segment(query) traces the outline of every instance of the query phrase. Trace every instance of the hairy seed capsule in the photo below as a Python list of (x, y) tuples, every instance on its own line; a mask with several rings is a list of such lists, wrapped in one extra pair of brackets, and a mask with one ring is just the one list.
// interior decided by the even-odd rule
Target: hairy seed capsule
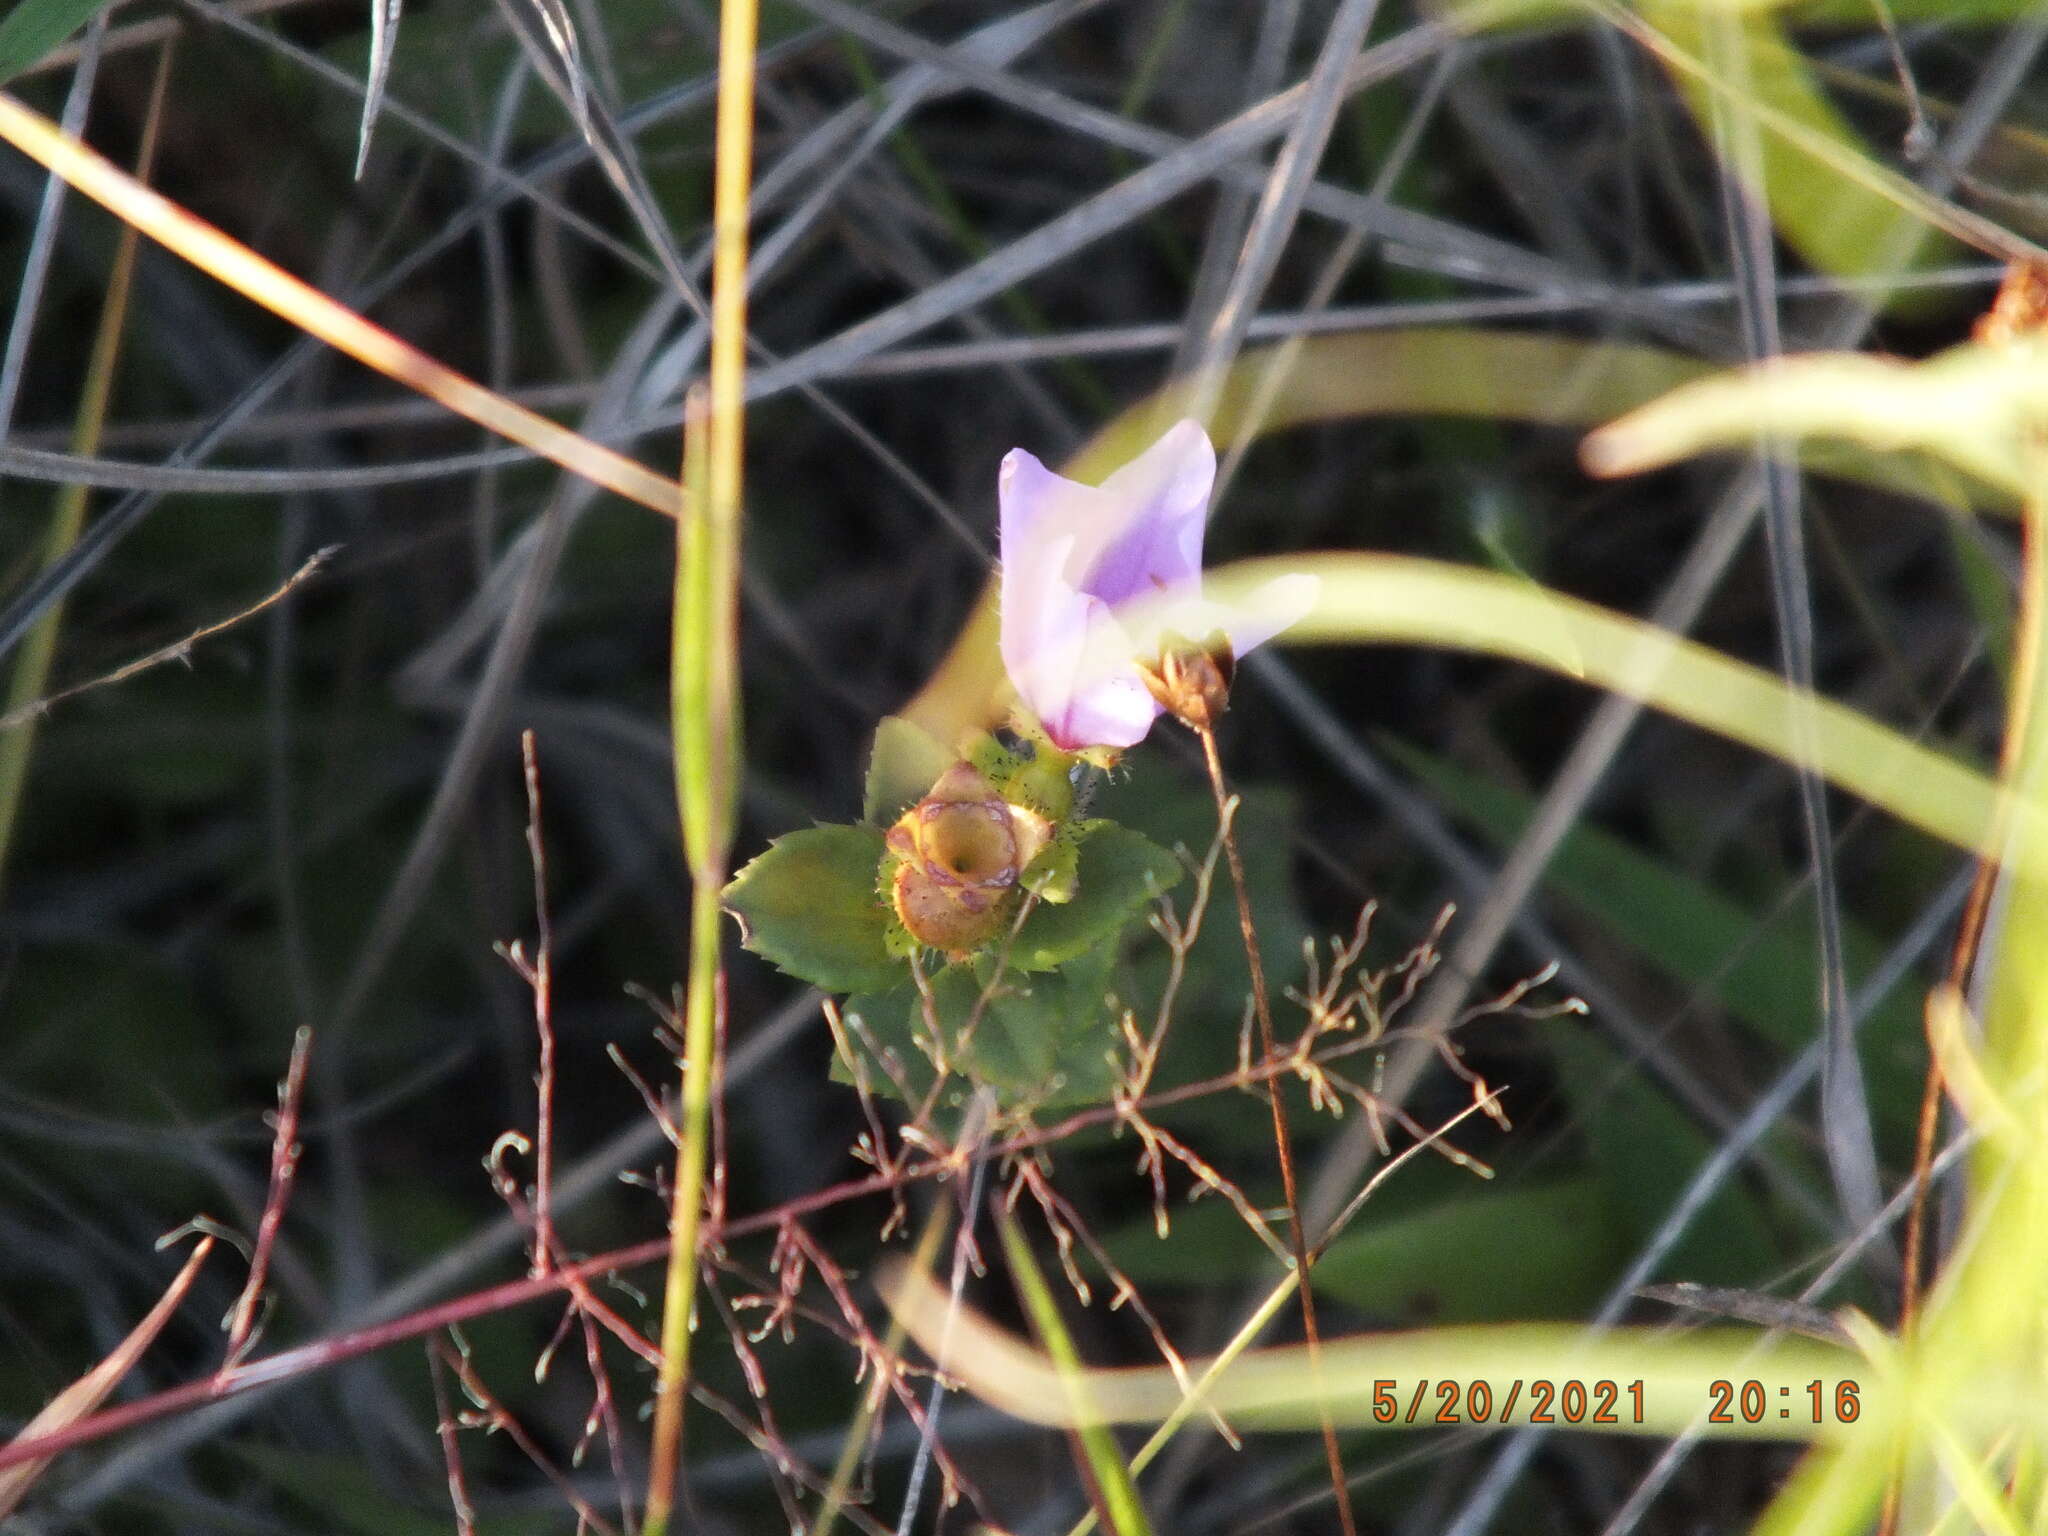
[(1003, 799), (973, 765), (960, 761), (939, 778), (925, 798), (904, 813), (886, 835), (886, 846), (901, 860), (891, 883), (891, 901), (900, 920), (919, 943), (959, 958), (994, 939), (1014, 906), (1014, 897), (1021, 872), (1051, 839), (1051, 824), (1044, 817)]

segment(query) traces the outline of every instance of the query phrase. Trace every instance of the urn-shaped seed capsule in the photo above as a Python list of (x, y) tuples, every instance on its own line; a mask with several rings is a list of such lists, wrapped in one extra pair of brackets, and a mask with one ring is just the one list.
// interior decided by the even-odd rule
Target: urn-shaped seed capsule
[(891, 882), (890, 897), (899, 920), (918, 943), (959, 958), (993, 940), (1010, 914), (1020, 874), (1051, 838), (1051, 824), (1043, 817), (1003, 799), (973, 765), (962, 761), (942, 775), (925, 798), (904, 813), (886, 835), (886, 845), (901, 861)]

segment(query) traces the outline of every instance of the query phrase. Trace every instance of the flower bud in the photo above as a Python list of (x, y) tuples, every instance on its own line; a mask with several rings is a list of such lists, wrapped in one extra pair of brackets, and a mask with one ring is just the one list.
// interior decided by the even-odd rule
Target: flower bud
[(1048, 819), (1002, 798), (975, 767), (962, 761), (946, 771), (923, 799), (906, 811), (885, 837), (887, 849), (900, 861), (889, 886), (892, 905), (907, 931), (921, 944), (959, 958), (994, 939), (1012, 910), (1021, 872), (1052, 838)]
[(2048, 266), (2020, 259), (2008, 265), (1991, 309), (1978, 320), (1973, 329), (1973, 340), (1984, 345), (2011, 346), (2027, 340), (2037, 340), (2048, 326)]
[(1227, 708), (1237, 659), (1227, 636), (1219, 629), (1198, 643), (1170, 632), (1163, 636), (1161, 654), (1155, 661), (1138, 663), (1139, 675), (1157, 704), (1197, 732), (1212, 729)]

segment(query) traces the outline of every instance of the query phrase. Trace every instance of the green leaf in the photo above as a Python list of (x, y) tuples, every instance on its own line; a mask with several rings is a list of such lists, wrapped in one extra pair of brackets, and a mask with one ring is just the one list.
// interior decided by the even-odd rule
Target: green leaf
[(878, 725), (866, 775), (863, 820), (883, 828), (895, 821), (907, 808), (925, 796), (939, 776), (958, 758), (938, 739), (903, 717), (887, 716)]
[[(1714, 1148), (1709, 1138), (1636, 1064), (1628, 1061), (1584, 1027), (1566, 1025), (1544, 1035), (1601, 1179), (1627, 1233), (1638, 1243), (1658, 1230)], [(1693, 1216), (1685, 1235), (1669, 1250), (1651, 1278), (1734, 1285), (1761, 1285), (1773, 1272), (1783, 1257), (1765, 1222), (1758, 1199), (1743, 1182), (1726, 1182)]]
[(1058, 967), (1097, 945), (1108, 942), (1154, 898), (1175, 885), (1184, 873), (1175, 857), (1149, 839), (1116, 823), (1098, 819), (1078, 825), (1078, 868), (1073, 899), (1063, 904), (1040, 903), (1025, 921), (1008, 954), (1009, 967), (1022, 971), (1042, 971)]
[[(1485, 1182), (1438, 1159), (1403, 1167), (1313, 1267), (1317, 1294), (1359, 1309), (1374, 1328), (1575, 1318), (1589, 1315), (1627, 1263), (1634, 1227), (1602, 1178), (1584, 1168), (1550, 1180)], [(1105, 1246), (1126, 1275), (1139, 1286), (1230, 1283), (1274, 1273), (1274, 1257), (1224, 1201), (1206, 1199), (1190, 1207), (1176, 1200), (1170, 1205), (1171, 1237), (1160, 1241), (1150, 1212), (1108, 1235)], [(1256, 1202), (1278, 1200), (1280, 1191), (1270, 1183), (1245, 1191)], [(1513, 1243), (1512, 1263), (1479, 1262), (1474, 1255), (1500, 1254), (1504, 1240)]]
[(112, 0), (25, 0), (0, 21), (0, 83), (38, 62)]
[[(1056, 970), (1022, 974), (1005, 971), (969, 1044), (971, 1069), (980, 1080), (990, 1083), (1006, 1103), (1028, 1102), (1045, 1107), (1107, 1100), (1116, 1079), (1110, 1055), (1117, 1041), (1107, 1000), (1116, 956), (1114, 944), (1101, 944)], [(992, 962), (983, 962), (977, 969), (993, 974)]]
[[(1113, 1017), (1107, 1003), (1115, 961), (1114, 946), (1105, 943), (1059, 969), (1023, 975), (1007, 968), (997, 977), (992, 956), (941, 969), (929, 978), (932, 1006), (949, 1068), (967, 1085), (989, 1086), (1004, 1109), (1047, 1108), (1102, 1101), (1113, 1087)], [(921, 1096), (932, 1084), (931, 1028), (916, 984), (907, 980), (888, 990), (848, 998), (842, 1013), (859, 1024), (848, 1033), (866, 1058), (869, 1089), (888, 1097), (902, 1096), (894, 1078), (866, 1047), (889, 1052), (912, 1097)], [(832, 1076), (838, 1081), (851, 1081), (849, 1065), (835, 1059)], [(982, 997), (992, 978), (996, 984), (984, 1003)]]
[(888, 988), (905, 977), (904, 963), (890, 954), (885, 941), (889, 914), (876, 890), (884, 848), (882, 831), (868, 826), (827, 825), (796, 832), (773, 841), (768, 850), (744, 867), (723, 892), (724, 904), (741, 920), (744, 944), (786, 972), (830, 991), (853, 992)]
[[(1250, 981), (1227, 868), (1219, 860), (1206, 912), (1174, 1003), (1170, 1045), (1161, 1061), (1158, 1086), (1184, 1083), (1232, 1070)], [(1239, 805), (1234, 822), (1274, 1009), (1287, 1011), (1283, 993), (1303, 979), (1303, 943), (1311, 934), (1297, 900), (1294, 872), (1296, 805), (1293, 793), (1276, 785), (1238, 786)], [(1208, 789), (1179, 777), (1157, 748), (1146, 747), (1132, 757), (1130, 778), (1107, 786), (1094, 805), (1100, 813), (1198, 861), (1208, 853), (1216, 831), (1216, 810)], [(1171, 958), (1163, 942), (1132, 947), (1133, 998), (1149, 1009), (1163, 995)], [(1194, 893), (1184, 885), (1174, 900), (1182, 920), (1188, 918)], [(1270, 1152), (1270, 1127), (1256, 1131)]]
[[(1598, 1178), (1581, 1175), (1563, 1181), (1467, 1192), (1392, 1219), (1376, 1219), (1371, 1209), (1319, 1259), (1313, 1272), (1317, 1291), (1378, 1316), (1400, 1323), (1454, 1323), (1578, 1317), (1590, 1312), (1626, 1259), (1626, 1230), (1613, 1211), (1607, 1186)], [(1512, 1233), (1512, 1263), (1474, 1263), (1474, 1255), (1495, 1253)]]
[[(1669, 975), (1710, 995), (1759, 1036), (1788, 1051), (1804, 1047), (1818, 1030), (1815, 940), (1810, 926), (1793, 919), (1766, 925), (1737, 902), (1608, 833), (1581, 825), (1566, 836), (1546, 873), (1546, 882)], [(1902, 984), (1881, 1000), (1861, 1029), (1860, 1043), (1874, 1110), (1887, 1142), (1904, 1153), (1916, 1125), (1924, 1064), (1917, 989)], [(1529, 813), (1529, 799), (1398, 740), (1388, 739), (1386, 750), (1431, 787), (1440, 799), (1503, 848), (1517, 837)], [(1851, 923), (1844, 932), (1846, 968), (1852, 988), (1880, 962), (1884, 946)]]
[(1744, 104), (1734, 110), (1756, 113), (1762, 187), (1750, 190), (1767, 198), (1777, 233), (1815, 267), (1835, 275), (1881, 277), (1952, 257), (1953, 245), (1854, 171), (1866, 164), (1877, 170), (1867, 147), (1821, 89), (1806, 58), (1788, 40), (1778, 19), (1763, 14), (1710, 16), (1691, 0), (1639, 0), (1641, 14), (1716, 79), (1666, 60), (1678, 88), (1709, 141), (1715, 140), (1717, 115), (1729, 110), (1717, 99), (1725, 88)]

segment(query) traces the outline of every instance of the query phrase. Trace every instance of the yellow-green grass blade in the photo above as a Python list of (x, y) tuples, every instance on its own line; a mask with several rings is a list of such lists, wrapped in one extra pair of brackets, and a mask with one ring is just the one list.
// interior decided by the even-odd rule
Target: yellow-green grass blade
[(1012, 1213), (999, 1203), (993, 1207), (1006, 1259), (1031, 1325), (1042, 1343), (1072, 1410), (1064, 1421), (1074, 1427), (1103, 1514), (1115, 1536), (1148, 1536), (1151, 1530), (1120, 1448), (1088, 1402), (1087, 1374), (1047, 1281)]
[[(23, 639), (0, 714), (21, 717), (18, 724), (0, 727), (0, 878), (4, 872), (24, 794), (37, 731), (37, 716), (32, 708), (46, 693), (66, 604), (59, 597)], [(122, 226), (71, 438), (72, 453), (87, 457), (97, 453), (111, 399), (136, 263), (137, 235), (133, 226)], [(58, 489), (42, 551), (45, 570), (63, 559), (83, 531), (89, 489), (80, 483)], [(166, 48), (161, 54), (136, 160), (136, 178), (146, 182), (153, 163), (169, 74), (170, 50)], [(19, 13), (0, 24), (0, 34), (16, 23)]]
[[(1671, 1436), (1693, 1428), (1716, 1438), (1852, 1441), (1887, 1432), (1892, 1405), (1858, 1353), (1794, 1335), (1766, 1341), (1751, 1329), (1715, 1328), (1678, 1336), (1661, 1330), (1623, 1329), (1596, 1336), (1576, 1325), (1513, 1324), (1384, 1333), (1326, 1340), (1322, 1349), (1331, 1408), (1338, 1424), (1367, 1428), (1430, 1428), (1473, 1420), (1471, 1384), (1482, 1383), (1487, 1424), (1549, 1423), (1613, 1434)], [(1088, 1370), (1076, 1380), (1069, 1368), (966, 1308), (957, 1307), (931, 1275), (898, 1265), (877, 1277), (885, 1298), (920, 1345), (930, 1351), (950, 1327), (949, 1368), (969, 1390), (1015, 1417), (1055, 1426), (1158, 1422), (1186, 1406), (1187, 1396), (1174, 1372), (1165, 1365)], [(1303, 1346), (1248, 1352), (1206, 1382), (1202, 1400), (1242, 1429), (1281, 1431), (1314, 1429), (1321, 1419)], [(1765, 1408), (1751, 1415), (1735, 1404), (1723, 1419), (1704, 1417), (1716, 1404), (1715, 1381), (1757, 1382)], [(1860, 1410), (1853, 1423), (1811, 1410), (1813, 1382), (1829, 1405), (1843, 1382), (1854, 1383)], [(1587, 1384), (1588, 1402), (1566, 1405), (1529, 1388), (1536, 1382)], [(1439, 1383), (1457, 1383), (1461, 1419), (1439, 1419), (1449, 1408)], [(1187, 1370), (1202, 1378), (1210, 1362), (1190, 1359)]]
[[(2007, 800), (1984, 773), (1921, 745), (1844, 706), (1799, 692), (1772, 674), (1608, 609), (1493, 572), (1409, 556), (1325, 553), (1241, 562), (1209, 573), (1209, 593), (1227, 605), (1283, 573), (1308, 572), (1320, 580), (1315, 606), (1282, 639), (1287, 643), (1411, 644), (1472, 651), (1520, 660), (1629, 697), (1787, 761), (1798, 761), (1794, 711), (1810, 710), (1819, 760), (1808, 765), (1835, 784), (1935, 836), (1969, 851), (1982, 851)], [(2013, 804), (2014, 825), (2039, 826), (2040, 811)], [(1127, 622), (1142, 634), (1145, 616), (1127, 611)]]
[[(1711, 364), (1661, 348), (1483, 328), (1424, 327), (1411, 330), (1318, 336), (1299, 341), (1298, 355), (1262, 414), (1254, 408), (1274, 347), (1247, 352), (1228, 370), (1205, 424), (1218, 441), (1228, 442), (1250, 422), (1262, 433), (1312, 424), (1381, 416), (1437, 416), (1580, 427), (1607, 421), (1712, 373)], [(995, 584), (990, 581), (944, 660), (901, 713), (935, 739), (951, 744), (964, 732), (999, 721), (1004, 713)], [(1180, 381), (1136, 403), (1108, 423), (1062, 468), (1069, 477), (1094, 483), (1143, 450), (1165, 423), (1193, 405), (1201, 392), (1194, 381)], [(1816, 445), (1811, 466), (1953, 507), (1960, 504), (1952, 473), (1932, 474), (1927, 465), (1850, 446)]]

